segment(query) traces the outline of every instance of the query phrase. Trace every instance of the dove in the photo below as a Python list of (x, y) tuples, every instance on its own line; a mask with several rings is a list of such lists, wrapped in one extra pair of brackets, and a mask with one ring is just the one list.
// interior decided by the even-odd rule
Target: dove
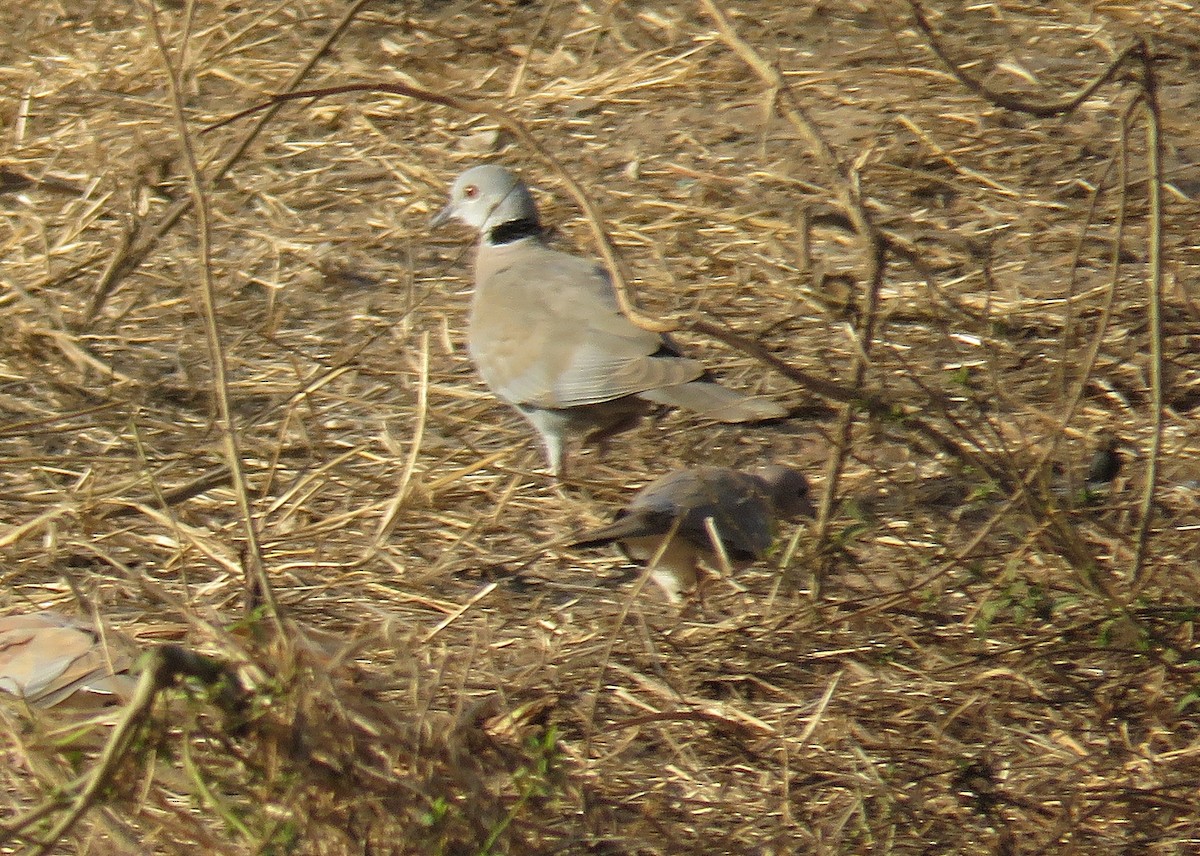
[(716, 466), (676, 470), (643, 487), (609, 525), (583, 534), (568, 544), (574, 547), (595, 547), (617, 542), (629, 559), (644, 562), (660, 556), (650, 575), (672, 602), (679, 602), (683, 594), (697, 585), (699, 563), (720, 564), (706, 520), (711, 520), (723, 550), (732, 567), (744, 567), (763, 558), (773, 541), (776, 522), (813, 514), (806, 477), (797, 469), (773, 464), (750, 473)]
[(481, 377), (493, 393), (521, 413), (541, 437), (549, 470), (558, 478), (565, 476), (568, 440), (599, 443), (636, 425), (653, 404), (680, 407), (719, 421), (733, 423), (781, 418), (788, 412), (778, 403), (732, 391), (715, 382), (700, 362), (686, 357), (669, 337), (638, 327), (621, 311), (609, 275), (596, 262), (550, 248), (545, 240), (536, 205), (528, 188), (510, 169), (485, 163), (466, 170), (452, 183), (448, 205), (431, 221), (434, 227), (454, 218), (480, 231), (467, 336), (469, 353)]
[(0, 617), (0, 690), (24, 698), (31, 706), (48, 708), (69, 700), (74, 706), (95, 706), (117, 700), (126, 701), (132, 696), (136, 681), (127, 673), (133, 660), (122, 647), (109, 648), (91, 625), (50, 611)]

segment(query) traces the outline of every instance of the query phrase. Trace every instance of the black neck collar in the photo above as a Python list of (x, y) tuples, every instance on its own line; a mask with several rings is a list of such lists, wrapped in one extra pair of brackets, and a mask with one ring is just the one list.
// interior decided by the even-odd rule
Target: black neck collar
[(536, 218), (525, 218), (505, 222), (491, 229), (488, 235), (488, 243), (492, 245), (502, 245), (514, 242), (529, 237), (541, 237), (543, 233), (542, 227)]

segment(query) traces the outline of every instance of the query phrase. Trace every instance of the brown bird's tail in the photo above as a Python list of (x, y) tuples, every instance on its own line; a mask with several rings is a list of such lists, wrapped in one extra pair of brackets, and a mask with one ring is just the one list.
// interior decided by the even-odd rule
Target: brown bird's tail
[(730, 423), (750, 422), (780, 418), (787, 415), (787, 409), (775, 402), (768, 399), (752, 397), (706, 380), (698, 380), (687, 383), (647, 390), (638, 394), (640, 398), (660, 404), (682, 408), (719, 421)]
[(631, 538), (668, 534), (672, 526), (673, 518), (666, 514), (640, 513), (629, 513), (621, 512), (614, 522), (606, 526), (581, 534), (579, 538), (566, 545), (572, 547), (598, 547)]

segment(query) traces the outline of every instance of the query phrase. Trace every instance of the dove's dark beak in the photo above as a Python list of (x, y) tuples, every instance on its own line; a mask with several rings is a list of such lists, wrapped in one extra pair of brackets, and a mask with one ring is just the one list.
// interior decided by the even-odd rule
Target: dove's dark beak
[(448, 205), (430, 219), (430, 228), (436, 228), (444, 224), (452, 218), (454, 214), (452, 205)]

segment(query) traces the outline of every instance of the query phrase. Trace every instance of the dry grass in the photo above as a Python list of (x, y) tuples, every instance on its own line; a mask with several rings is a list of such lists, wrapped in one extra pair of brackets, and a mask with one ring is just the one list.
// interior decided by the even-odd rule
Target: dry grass
[[(54, 852), (775, 853), (1193, 853), (1198, 844), (1195, 611), (1200, 600), (1197, 409), (1200, 405), (1199, 25), (1185, 3), (931, 3), (931, 19), (959, 60), (995, 88), (1049, 101), (1086, 83), (1137, 33), (1157, 34), (1165, 149), (1162, 429), (1159, 481), (1138, 576), (1140, 505), (1153, 442), (1145, 117), (1122, 126), (1139, 86), (1124, 74), (1070, 115), (1042, 120), (999, 109), (969, 92), (938, 63), (899, 4), (862, 2), (727, 4), (740, 35), (779, 69), (843, 163), (854, 165), (872, 220), (921, 264), (889, 256), (863, 388), (897, 407), (894, 420), (855, 420), (823, 551), (802, 528), (783, 573), (751, 572), (681, 616), (648, 592), (629, 606), (630, 577), (616, 557), (531, 551), (606, 517), (634, 485), (688, 462), (798, 461), (820, 484), (840, 408), (712, 341), (684, 336), (733, 385), (795, 400), (801, 415), (784, 426), (713, 427), (673, 413), (578, 461), (583, 482), (560, 494), (544, 480), (528, 429), (478, 385), (463, 349), (468, 238), (425, 228), (455, 173), (484, 155), (524, 169), (566, 242), (590, 249), (589, 231), (548, 167), (512, 146), (489, 152), (488, 121), (404, 98), (348, 96), (284, 105), (221, 180), (202, 186), (211, 250), (206, 261), (193, 209), (154, 242), (140, 267), (103, 279), (120, 248), (144, 239), (190, 188), (161, 55), (144, 4), (6, 3), (0, 101), (5, 126), (0, 337), (2, 612), (47, 607), (99, 615), (144, 643), (178, 642), (236, 664), (256, 693), (251, 717), (233, 723), (198, 694), (166, 693), (93, 808)], [(649, 310), (717, 317), (798, 369), (843, 384), (851, 378), (865, 267), (857, 241), (827, 218), (833, 181), (787, 122), (765, 112), (762, 86), (695, 4), (426, 2), (367, 5), (299, 86), (390, 80), (494, 99), (552, 150), (595, 200)], [(345, 4), (306, 0), (276, 4), (158, 4), (191, 132), (280, 90), (330, 33)], [(49, 800), (93, 762), (105, 726), (64, 747), (69, 721), (5, 707), (4, 823)], [(260, 556), (289, 633), (245, 617), (249, 542), (226, 450), (202, 311), (205, 271), (211, 275), (230, 404)], [(1113, 428), (1130, 446), (1114, 492), (1095, 504), (1077, 498), (1095, 430)], [(190, 140), (208, 177), (250, 121)], [(64, 808), (0, 844), (0, 851), (32, 846)], [(963, 458), (935, 450), (914, 419), (953, 441)]]

